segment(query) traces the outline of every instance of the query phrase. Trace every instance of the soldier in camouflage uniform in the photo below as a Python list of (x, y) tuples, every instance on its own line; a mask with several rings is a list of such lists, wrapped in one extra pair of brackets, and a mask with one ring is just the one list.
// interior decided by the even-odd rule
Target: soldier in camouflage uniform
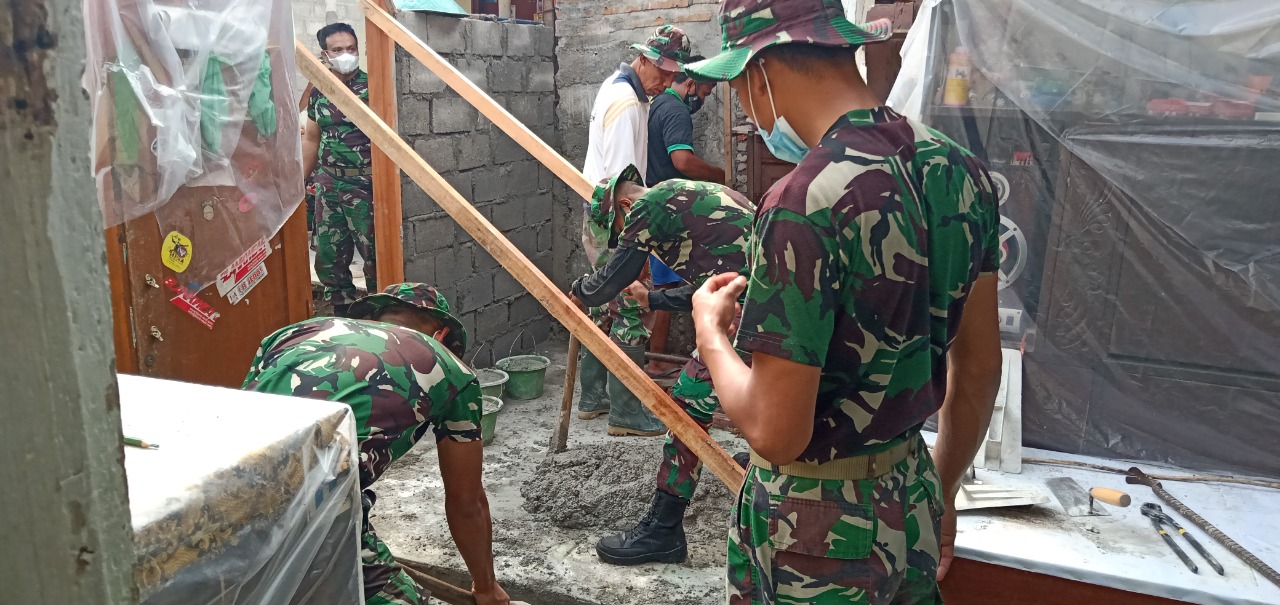
[[(376, 291), (376, 265), (373, 220), (373, 203), (371, 145), (370, 139), (316, 88), (312, 88), (307, 106), (308, 122), (304, 142), (305, 175), (313, 175), (316, 249), (315, 271), (323, 287), (322, 298), (333, 306), (335, 315), (344, 316), (358, 295), (350, 269), (354, 252), (358, 251), (362, 259), (367, 291)], [(358, 43), (351, 27), (344, 23), (333, 23), (317, 32), (323, 58), (333, 72), (364, 102), (368, 102), (368, 75), (357, 67)]]
[[(859, 76), (854, 48), (889, 37), (888, 21), (859, 26), (847, 20), (840, 0), (724, 0), (719, 7), (724, 52), (711, 60), (685, 65), (695, 79), (728, 81), (773, 155), (798, 166), (761, 198), (748, 251), (749, 275), (723, 274), (709, 279), (693, 297), (698, 350), (715, 381), (721, 405), (752, 447), (751, 465), (739, 496), (729, 540), (728, 603), (895, 604), (942, 603), (937, 583), (949, 564), (954, 536), (953, 498), (985, 432), (1000, 379), (1001, 358), (997, 316), (998, 217), (992, 180), (974, 156), (937, 132), (887, 109)], [(925, 419), (939, 411), (938, 445), (932, 457), (919, 433)], [(740, 295), (743, 299), (735, 347), (752, 355), (750, 367), (742, 362), (729, 335)]]
[(363, 491), (362, 564), (366, 605), (418, 605), (427, 603), (427, 592), (413, 581), (397, 563), (368, 520), (376, 497), (370, 488), (394, 461), (407, 453), (430, 428), (435, 438), (447, 497), (445, 508), (453, 536), (473, 578), (473, 593), (477, 603), (509, 603), (508, 597), (494, 579), (489, 511), (481, 481), (481, 394), (477, 378), (460, 359), (468, 339), (462, 324), (450, 313), (447, 301), (434, 288), (421, 284), (393, 284), (385, 292), (360, 299), (350, 309), (351, 318), (321, 317), (285, 327), (264, 339), (242, 388), (262, 392), (342, 402), (354, 409), (359, 443), (359, 482)]
[[(747, 243), (755, 208), (745, 197), (722, 185), (678, 179), (664, 181), (651, 188), (644, 188), (638, 170), (631, 166), (606, 184), (595, 188), (590, 211), (612, 225), (611, 236), (618, 244), (605, 266), (593, 274), (574, 281), (570, 292), (589, 306), (611, 299), (630, 286), (628, 295), (652, 310), (690, 311), (692, 292), (715, 274), (741, 271), (745, 268)], [(683, 442), (668, 433), (651, 510), (633, 530), (603, 538), (596, 546), (599, 557), (608, 563), (629, 565), (652, 561), (681, 562), (688, 556), (683, 527), (683, 515), (701, 474), (701, 462)], [(696, 354), (687, 362), (670, 394), (694, 421), (706, 430), (719, 403), (708, 371)], [(652, 253), (687, 283), (671, 290), (650, 290), (632, 285), (645, 267)], [(613, 423), (616, 410), (609, 414)]]

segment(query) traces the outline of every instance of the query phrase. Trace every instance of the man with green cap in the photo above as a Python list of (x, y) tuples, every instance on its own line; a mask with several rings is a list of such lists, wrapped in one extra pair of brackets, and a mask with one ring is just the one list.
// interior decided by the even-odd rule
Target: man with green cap
[(403, 282), (352, 303), (350, 318), (320, 317), (288, 326), (264, 338), (242, 389), (347, 403), (355, 413), (359, 446), (359, 478), (363, 490), (362, 565), (366, 605), (425, 605), (428, 594), (401, 569), (368, 520), (376, 497), (370, 488), (392, 463), (409, 451), (429, 430), (434, 434), (445, 493), (445, 510), (450, 530), (472, 578), (472, 593), (477, 604), (510, 603), (508, 596), (496, 582), (491, 549), (492, 525), (482, 480), (481, 409), (481, 393), (476, 377), (460, 359), (467, 345), (467, 331), (450, 311), (447, 300), (430, 285)]
[[(643, 177), (647, 160), (647, 148), (649, 97), (665, 91), (690, 54), (689, 42), (683, 31), (673, 26), (663, 25), (644, 43), (631, 46), (640, 54), (629, 64), (623, 63), (605, 80), (596, 96), (591, 115), (587, 155), (583, 174), (594, 183), (614, 177), (629, 166), (635, 166)], [(619, 336), (618, 344), (642, 365), (649, 334), (642, 312), (634, 302), (619, 298), (606, 306), (589, 308), (588, 313), (603, 332)], [(578, 375), (582, 389), (579, 401), (579, 416), (585, 419), (608, 413), (612, 401), (606, 387), (608, 372), (592, 354), (584, 350)], [(593, 221), (588, 207), (584, 202), (583, 243), (587, 260), (593, 269), (599, 268), (608, 257), (610, 225)], [(640, 416), (648, 425), (657, 422), (646, 409), (641, 409)], [(619, 398), (631, 399), (631, 394), (624, 389), (614, 395)]]
[[(718, 9), (724, 47), (720, 56), (685, 67), (694, 79), (728, 81), (774, 156), (798, 165), (761, 198), (748, 251), (748, 275), (722, 274), (709, 279), (693, 297), (698, 349), (716, 384), (721, 405), (752, 447), (751, 464), (736, 507), (728, 554), (729, 603), (942, 603), (937, 583), (951, 562), (954, 536), (953, 499), (986, 431), (1001, 372), (995, 272), (999, 256), (994, 184), (978, 160), (944, 136), (885, 107), (861, 79), (854, 54), (858, 46), (888, 39), (888, 21), (859, 26), (846, 19), (840, 0), (724, 0)], [(932, 458), (920, 434), (922, 424), (937, 411), (940, 431)], [(749, 367), (738, 355), (729, 333), (741, 304), (735, 347), (752, 355)]]
[[(572, 283), (571, 294), (588, 305), (611, 300), (624, 290), (645, 309), (690, 311), (692, 291), (717, 273), (741, 271), (746, 265), (746, 249), (755, 208), (745, 197), (722, 185), (679, 179), (668, 180), (646, 189), (638, 170), (634, 166), (595, 189), (590, 210), (597, 220), (611, 225), (610, 236), (619, 243), (603, 268)], [(683, 442), (668, 433), (651, 509), (633, 529), (601, 539), (596, 547), (600, 559), (608, 563), (626, 565), (648, 562), (681, 562), (687, 557), (687, 545), (683, 527), (683, 514), (695, 490), (701, 473), (701, 462)], [(680, 375), (670, 393), (693, 420), (706, 430), (719, 403), (705, 366), (695, 353)], [(668, 290), (650, 290), (633, 284), (640, 275), (651, 254), (671, 268), (686, 285)], [(611, 432), (616, 418), (632, 412), (615, 406), (610, 412)], [(654, 429), (666, 432), (661, 423), (655, 423)]]

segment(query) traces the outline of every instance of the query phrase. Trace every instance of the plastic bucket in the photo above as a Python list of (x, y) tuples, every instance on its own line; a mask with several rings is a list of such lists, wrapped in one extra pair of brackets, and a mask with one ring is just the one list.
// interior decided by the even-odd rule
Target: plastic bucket
[(540, 355), (519, 355), (501, 359), (495, 364), (510, 377), (505, 386), (505, 391), (507, 398), (515, 400), (525, 400), (538, 398), (542, 395), (545, 379), (546, 371), (550, 364), (550, 359)]
[(482, 393), (482, 395), (500, 398), (503, 394), (505, 386), (508, 383), (509, 377), (507, 373), (501, 370), (494, 368), (478, 369), (476, 373)]
[(482, 442), (486, 445), (491, 444), (494, 439), (496, 430), (496, 423), (498, 412), (503, 408), (503, 401), (497, 397), (489, 396), (482, 396), (482, 415), (480, 420), (480, 424), (482, 432)]

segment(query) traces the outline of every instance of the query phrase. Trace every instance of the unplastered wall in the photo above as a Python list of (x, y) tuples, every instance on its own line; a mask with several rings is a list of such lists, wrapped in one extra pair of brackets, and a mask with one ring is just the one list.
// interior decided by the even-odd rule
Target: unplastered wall
[[(357, 0), (292, 0), (293, 18), (295, 38), (300, 41), (315, 54), (320, 51), (316, 39), (316, 33), (327, 24), (338, 22), (345, 22), (351, 25), (356, 32), (363, 49), (364, 35), (364, 17)], [(297, 88), (295, 92), (300, 95), (307, 85), (307, 79), (300, 75), (294, 80)]]
[[(516, 245), (545, 274), (552, 275), (552, 248), (566, 246), (554, 244), (552, 174), (433, 74), (401, 49), (396, 53), (400, 133), (428, 163)], [(438, 285), (457, 309), (470, 335), (477, 366), (486, 366), (511, 352), (526, 352), (548, 339), (553, 324), (545, 309), (416, 184), (406, 178), (403, 184), (403, 233), (406, 279)], [(554, 40), (549, 27), (419, 13), (399, 13), (400, 21), (546, 142), (556, 145), (554, 65)]]
[[(713, 56), (720, 50), (720, 32), (715, 20), (716, 0), (558, 0), (556, 4), (557, 60), (556, 84), (559, 97), (557, 120), (561, 138), (560, 150), (570, 162), (581, 168), (585, 158), (591, 107), (596, 93), (607, 76), (623, 62), (629, 62), (638, 55), (629, 45), (644, 42), (660, 24), (679, 26), (689, 36), (694, 54)], [(718, 89), (694, 117), (695, 152), (713, 164), (724, 165), (722, 91)], [(577, 243), (581, 229), (582, 199), (561, 185), (556, 192), (557, 229), (562, 230), (561, 239)], [(582, 274), (586, 268), (580, 245), (555, 250), (557, 269), (569, 275)]]

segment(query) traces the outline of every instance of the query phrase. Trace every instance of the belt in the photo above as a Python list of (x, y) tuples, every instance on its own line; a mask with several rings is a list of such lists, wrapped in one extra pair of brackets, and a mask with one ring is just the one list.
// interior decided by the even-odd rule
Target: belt
[(920, 437), (918, 433), (904, 441), (885, 450), (864, 455), (838, 459), (822, 463), (798, 462), (780, 466), (773, 464), (752, 450), (750, 456), (751, 464), (774, 473), (806, 478), (825, 480), (856, 480), (874, 478), (889, 472), (894, 465), (908, 458), (915, 448)]
[(341, 168), (326, 166), (322, 166), (323, 170), (333, 176), (344, 177), (372, 176), (372, 167), (356, 168)]

